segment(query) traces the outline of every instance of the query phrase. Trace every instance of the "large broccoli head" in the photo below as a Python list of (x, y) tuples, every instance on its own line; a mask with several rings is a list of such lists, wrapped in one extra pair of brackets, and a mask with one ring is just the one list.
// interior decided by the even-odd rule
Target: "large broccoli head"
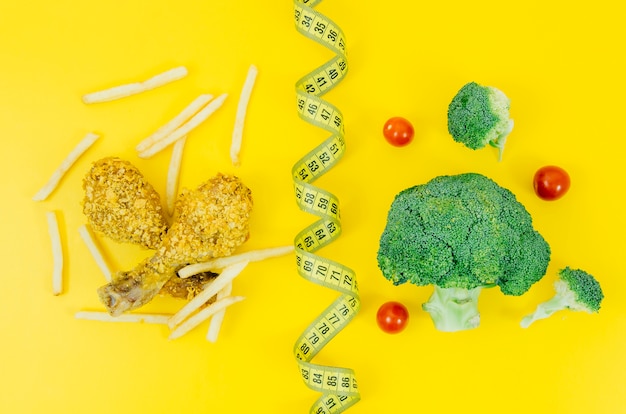
[(483, 175), (472, 173), (437, 177), (425, 184), (412, 187), (402, 191), (394, 199), (388, 213), (386, 226), (381, 236), (377, 257), (379, 266), (384, 276), (397, 285), (408, 282), (420, 286), (431, 285), (452, 292), (452, 301), (461, 302), (472, 300), (465, 291), (488, 286), (498, 286), (505, 295), (521, 295), (544, 276), (550, 259), (550, 248), (541, 235), (533, 228), (531, 216), (511, 192)]
[(470, 82), (463, 86), (454, 97), (448, 107), (448, 130), (455, 141), (462, 143), (469, 148), (474, 150), (482, 148), (488, 144), (499, 149), (499, 158), (501, 159), (506, 139), (513, 127), (513, 122), (509, 117), (510, 101), (503, 92), (493, 87), (480, 85), (474, 82)]

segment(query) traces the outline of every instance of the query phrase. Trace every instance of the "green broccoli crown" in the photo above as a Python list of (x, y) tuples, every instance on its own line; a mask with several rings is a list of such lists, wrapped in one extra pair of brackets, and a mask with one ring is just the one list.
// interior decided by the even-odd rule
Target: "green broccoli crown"
[(424, 184), (405, 189), (395, 196), (388, 213), (386, 226), (381, 236), (377, 257), (379, 267), (385, 277), (397, 285), (408, 282), (421, 286), (432, 284), (444, 288), (458, 288), (471, 289), (482, 286), (497, 285), (506, 295), (521, 295), (545, 275), (550, 257), (550, 247), (539, 233), (533, 229), (531, 216), (510, 191), (501, 187), (489, 178), (475, 172), (450, 176), (439, 176)]
[(509, 117), (510, 101), (501, 91), (493, 87), (482, 86), (474, 82), (470, 82), (463, 86), (454, 97), (448, 107), (448, 130), (455, 141), (462, 143), (469, 148), (474, 150), (482, 148), (489, 144), (498, 148), (502, 152), (508, 135), (513, 127), (513, 122)]
[(560, 280), (566, 283), (568, 288), (574, 295), (576, 303), (583, 306), (587, 310), (590, 312), (598, 312), (602, 301), (604, 297), (600, 284), (593, 276), (582, 270), (578, 269), (571, 269), (567, 267), (558, 272)]

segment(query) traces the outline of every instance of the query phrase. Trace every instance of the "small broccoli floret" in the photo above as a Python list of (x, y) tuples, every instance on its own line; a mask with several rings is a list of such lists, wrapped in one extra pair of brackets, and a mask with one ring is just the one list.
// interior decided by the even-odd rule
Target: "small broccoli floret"
[(488, 144), (499, 149), (499, 160), (501, 160), (506, 140), (513, 127), (513, 121), (509, 117), (510, 101), (504, 93), (493, 87), (480, 85), (474, 82), (470, 82), (463, 86), (454, 97), (448, 107), (448, 130), (455, 141), (462, 143), (469, 148), (474, 150), (482, 148)]
[(430, 299), (423, 307), (430, 314), (437, 329), (444, 331), (454, 331), (478, 327), (480, 319), (476, 301), (482, 288), (497, 286), (505, 295), (521, 295), (545, 275), (550, 256), (550, 247), (533, 227), (531, 216), (510, 191), (484, 176), (476, 173), (468, 173), (458, 175), (437, 177), (425, 184), (412, 187), (400, 192), (394, 199), (388, 213), (386, 226), (381, 236), (377, 259), (382, 275), (397, 285), (408, 282), (419, 286), (434, 285), (435, 289)]
[(573, 270), (567, 267), (559, 271), (559, 277), (555, 284), (556, 293), (551, 299), (538, 305), (537, 309), (534, 313), (523, 318), (521, 322), (521, 327), (526, 328), (536, 321), (542, 319), (547, 318), (556, 312), (561, 310), (582, 311), (590, 313), (598, 313), (602, 301), (604, 297), (600, 284), (593, 276), (582, 270), (578, 269)]

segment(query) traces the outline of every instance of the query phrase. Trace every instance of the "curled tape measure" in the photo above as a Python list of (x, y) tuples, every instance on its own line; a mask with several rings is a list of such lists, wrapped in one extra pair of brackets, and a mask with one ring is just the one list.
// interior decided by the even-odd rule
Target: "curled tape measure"
[(319, 256), (314, 253), (337, 238), (341, 232), (339, 201), (335, 195), (311, 184), (319, 177), (331, 169), (341, 158), (345, 151), (343, 115), (335, 106), (320, 98), (344, 78), (348, 69), (345, 51), (345, 41), (343, 31), (333, 22), (312, 8), (323, 0), (294, 0), (295, 23), (298, 32), (331, 50), (336, 56), (296, 81), (296, 93), (298, 114), (305, 121), (332, 134), (293, 165), (292, 172), (296, 201), (301, 210), (317, 216), (318, 220), (299, 232), (294, 240), (297, 269), (300, 276), (312, 282), (337, 291), (341, 294), (306, 328), (295, 343), (294, 352), (302, 378), (307, 386), (323, 395), (310, 408), (310, 413), (321, 414), (341, 413), (360, 400), (360, 396), (353, 369), (320, 365), (310, 362), (328, 342), (348, 324), (357, 313), (360, 307), (357, 282), (354, 271), (340, 263)]

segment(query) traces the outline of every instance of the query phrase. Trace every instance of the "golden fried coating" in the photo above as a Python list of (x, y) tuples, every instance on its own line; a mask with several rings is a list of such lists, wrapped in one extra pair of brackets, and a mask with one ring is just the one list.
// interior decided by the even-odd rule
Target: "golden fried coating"
[(99, 297), (111, 314), (115, 316), (129, 310), (135, 309), (149, 302), (162, 288), (168, 280), (176, 275), (176, 271), (187, 264), (196, 263), (215, 257), (223, 257), (231, 254), (249, 238), (249, 219), (253, 204), (251, 192), (237, 177), (219, 174), (193, 191), (183, 190), (176, 204), (174, 221), (162, 241), (155, 254), (130, 271), (118, 273), (110, 283), (101, 287), (98, 291)]
[(139, 170), (129, 162), (116, 157), (107, 157), (95, 162), (83, 181), (83, 187), (85, 194), (83, 202), (83, 211), (93, 229), (104, 234), (116, 241), (138, 244), (150, 249), (156, 249), (160, 244), (167, 230), (167, 222), (164, 215), (159, 195), (145, 179)]
[(253, 204), (251, 192), (237, 177), (219, 174), (201, 185), (194, 191), (183, 189), (176, 202), (174, 213), (174, 220), (170, 229), (172, 236), (165, 238), (158, 251), (171, 263), (182, 265), (204, 261), (210, 258), (228, 256), (249, 238), (249, 219)]
[(185, 278), (181, 278), (177, 276), (170, 277), (166, 283), (163, 286), (159, 292), (160, 295), (169, 296), (180, 299), (189, 300), (193, 298), (205, 288), (209, 282), (213, 280), (218, 274), (215, 273), (205, 272)]

